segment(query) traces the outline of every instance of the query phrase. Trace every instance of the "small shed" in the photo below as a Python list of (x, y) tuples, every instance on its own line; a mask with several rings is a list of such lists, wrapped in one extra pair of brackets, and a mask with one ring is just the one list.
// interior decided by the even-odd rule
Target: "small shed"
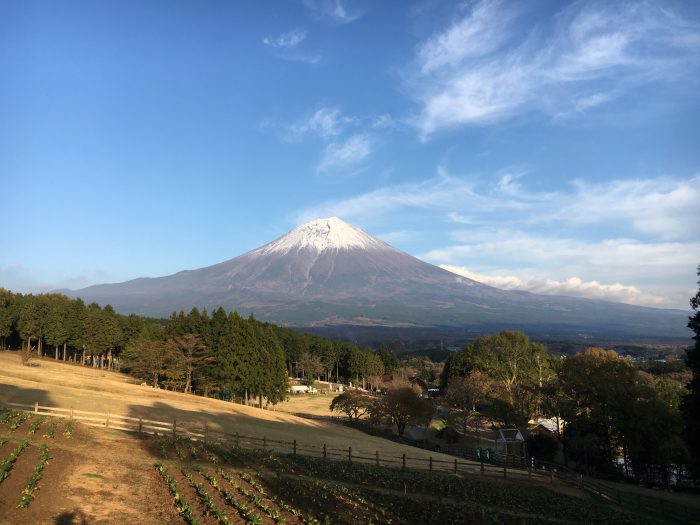
[(524, 447), (525, 440), (521, 432), (516, 428), (512, 429), (501, 429), (498, 431), (498, 435), (495, 440), (496, 450), (505, 453), (523, 456), (525, 456), (525, 445)]

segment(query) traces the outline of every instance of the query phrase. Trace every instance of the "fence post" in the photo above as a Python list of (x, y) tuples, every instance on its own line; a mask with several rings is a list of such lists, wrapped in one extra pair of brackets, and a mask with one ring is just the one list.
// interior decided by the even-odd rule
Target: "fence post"
[(141, 434), (142, 432), (142, 417), (139, 417), (138, 433)]
[(323, 445), (323, 458), (324, 460), (327, 459), (327, 447), (325, 443)]
[(203, 440), (206, 441), (207, 441), (208, 435), (208, 426), (205, 422), (204, 426), (204, 430), (203, 435), (204, 435)]
[(173, 439), (174, 438), (176, 437), (177, 427), (176, 421), (174, 418), (172, 428)]
[(263, 436), (263, 449), (266, 450), (266, 436)]
[(74, 416), (73, 411), (73, 407), (71, 407), (70, 410), (70, 419), (73, 419)]
[(550, 484), (554, 484), (554, 471), (552, 470), (550, 470)]
[(429, 471), (431, 471), (432, 473), (433, 467), (433, 459), (431, 455), (429, 458)]
[(240, 442), (239, 438), (239, 434), (240, 433), (236, 432), (235, 444), (236, 448), (239, 448), (239, 444)]
[(352, 448), (350, 445), (348, 448), (348, 460), (350, 464), (352, 460)]
[(34, 411), (36, 413), (38, 413), (38, 409), (39, 403), (37, 402), (39, 401), (35, 402)]
[(297, 453), (297, 441), (298, 440), (294, 439), (293, 444), (293, 454), (296, 455)]
[(402, 458), (402, 469), (405, 470), (406, 468), (406, 455), (407, 454), (403, 453)]
[(380, 466), (379, 453), (378, 451), (375, 452), (376, 456), (376, 465), (379, 466)]
[(458, 472), (458, 461), (456, 458), (454, 461), (454, 474), (457, 474)]

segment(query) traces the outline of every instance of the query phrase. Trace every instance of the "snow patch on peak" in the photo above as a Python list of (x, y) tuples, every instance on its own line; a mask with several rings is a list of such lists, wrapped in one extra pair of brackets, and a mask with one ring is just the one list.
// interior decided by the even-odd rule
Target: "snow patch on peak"
[(368, 250), (394, 250), (389, 245), (336, 217), (317, 219), (301, 225), (282, 237), (256, 250), (260, 254), (280, 253), (285, 254), (293, 250), (311, 249), (319, 253), (332, 249), (337, 250), (363, 249)]

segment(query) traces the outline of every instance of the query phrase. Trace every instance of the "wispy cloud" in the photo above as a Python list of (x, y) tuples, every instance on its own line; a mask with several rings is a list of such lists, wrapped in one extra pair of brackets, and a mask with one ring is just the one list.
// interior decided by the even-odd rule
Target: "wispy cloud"
[[(338, 201), (333, 201), (302, 211), (296, 219), (301, 222), (322, 216), (338, 216), (351, 222), (401, 230), (405, 223), (392, 224), (393, 216), (415, 216), (419, 212), (443, 217), (444, 233), (432, 237), (439, 247), (418, 255), (430, 262), (467, 268), (485, 275), (515, 277), (521, 280), (522, 289), (544, 290), (542, 283), (552, 281), (549, 287), (591, 297), (602, 297), (608, 291), (617, 299), (638, 304), (658, 304), (686, 307), (687, 283), (693, 283), (694, 269), (700, 259), (700, 245), (696, 230), (700, 220), (700, 177), (620, 180), (597, 184), (578, 182), (558, 191), (546, 192), (531, 191), (527, 186), (528, 174), (518, 171), (503, 172), (492, 178), (454, 177), (441, 167), (437, 176), (423, 181), (388, 186)], [(653, 284), (661, 281), (671, 283), (666, 287)]]
[(344, 170), (355, 167), (367, 158), (371, 153), (373, 149), (373, 144), (370, 136), (363, 134), (356, 134), (343, 141), (339, 142), (332, 142), (327, 145), (318, 167), (319, 172), (327, 172), (333, 170)]
[(357, 170), (369, 158), (376, 148), (379, 136), (382, 130), (392, 126), (391, 116), (383, 115), (377, 118), (360, 118), (343, 113), (340, 108), (333, 106), (323, 106), (291, 124), (283, 124), (268, 122), (263, 123), (264, 128), (275, 128), (281, 131), (281, 140), (288, 142), (301, 142), (309, 138), (313, 138), (322, 143), (323, 147), (320, 159), (316, 167), (317, 173), (327, 175), (335, 172), (347, 174), (349, 170)]
[(363, 13), (360, 9), (354, 8), (349, 8), (346, 1), (341, 0), (303, 0), (303, 4), (314, 12), (321, 18), (325, 19), (338, 24), (347, 24), (353, 22), (361, 17)]
[(322, 59), (321, 53), (304, 51), (300, 47), (307, 37), (307, 31), (303, 29), (295, 29), (276, 35), (268, 35), (263, 38), (262, 41), (276, 57), (287, 60), (304, 62), (313, 65), (320, 63)]
[(575, 3), (550, 20), (541, 21), (533, 30), (525, 23), (522, 10), (510, 3), (482, 1), (475, 4), (454, 23), (419, 46), (408, 82), (422, 108), (415, 121), (424, 139), (439, 130), (460, 125), (490, 123), (535, 110), (560, 118), (585, 112), (610, 101), (633, 86), (664, 80), (669, 76), (688, 74), (697, 68), (700, 45), (700, 24), (684, 18), (667, 6), (660, 6), (645, 2), (615, 3)]
[(263, 42), (264, 44), (273, 48), (295, 48), (306, 39), (308, 33), (304, 30), (296, 29), (276, 36), (270, 35), (263, 38)]
[(310, 135), (318, 137), (324, 140), (329, 140), (339, 135), (347, 124), (354, 120), (350, 117), (343, 115), (340, 109), (336, 107), (323, 106), (319, 108), (310, 115), (303, 118), (294, 123), (282, 126), (284, 132), (283, 136), (284, 140), (291, 142), (296, 142), (301, 140)]

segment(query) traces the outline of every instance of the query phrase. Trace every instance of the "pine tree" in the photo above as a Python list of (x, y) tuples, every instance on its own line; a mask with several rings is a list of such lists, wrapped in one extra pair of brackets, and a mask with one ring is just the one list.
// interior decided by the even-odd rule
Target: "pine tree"
[(0, 349), (6, 349), (7, 340), (13, 333), (18, 316), (17, 301), (14, 295), (10, 292), (0, 287)]

